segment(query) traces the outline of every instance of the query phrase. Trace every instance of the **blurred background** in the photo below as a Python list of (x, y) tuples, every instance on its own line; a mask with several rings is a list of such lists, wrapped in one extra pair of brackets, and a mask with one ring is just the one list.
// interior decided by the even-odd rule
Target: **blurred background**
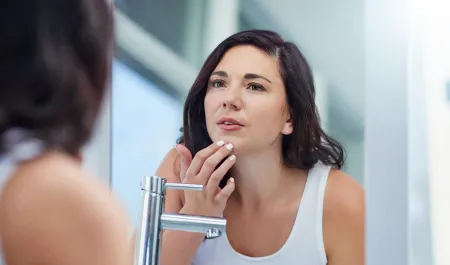
[[(450, 256), (446, 251), (450, 245), (450, 172), (447, 166), (450, 161), (450, 2), (445, 0), (390, 1), (384, 0), (347, 0), (341, 1), (303, 0), (116, 0), (116, 56), (113, 69), (112, 90), (105, 105), (96, 136), (86, 150), (86, 164), (95, 172), (107, 181), (124, 203), (135, 225), (140, 209), (140, 181), (142, 176), (153, 174), (166, 153), (174, 146), (180, 130), (184, 98), (207, 55), (225, 38), (238, 31), (248, 29), (269, 29), (280, 33), (285, 39), (296, 43), (312, 65), (315, 77), (318, 107), (325, 130), (344, 145), (346, 152), (345, 171), (366, 188), (369, 209), (368, 236), (376, 243), (368, 245), (375, 253), (380, 245), (389, 251), (389, 243), (376, 236), (388, 232), (394, 242), (406, 244), (405, 249), (397, 249), (394, 259), (408, 259), (409, 264), (429, 264), (450, 265)], [(388, 229), (379, 232), (380, 226)]]

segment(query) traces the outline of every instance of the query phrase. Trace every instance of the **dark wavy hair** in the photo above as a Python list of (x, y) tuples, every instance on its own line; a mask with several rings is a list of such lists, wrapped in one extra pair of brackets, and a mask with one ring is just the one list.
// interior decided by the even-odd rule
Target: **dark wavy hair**
[[(282, 155), (283, 161), (286, 166), (300, 169), (309, 170), (319, 161), (339, 169), (344, 165), (344, 150), (341, 144), (326, 134), (320, 126), (320, 120), (315, 101), (315, 88), (311, 69), (306, 60), (295, 44), (283, 40), (277, 33), (264, 30), (249, 30), (237, 33), (229, 37), (219, 44), (207, 58), (187, 96), (184, 107), (182, 135), (177, 142), (182, 143), (195, 155), (199, 151), (212, 143), (206, 128), (204, 102), (209, 78), (221, 59), (228, 50), (239, 45), (251, 45), (278, 59), (280, 72), (284, 84), (293, 125), (293, 134), (282, 136)], [(227, 175), (222, 181), (221, 186), (229, 179)]]
[(75, 156), (90, 138), (106, 89), (109, 85), (112, 59), (113, 37), (113, 17), (111, 4), (106, 0), (16, 0), (2, 2), (0, 16), (0, 154), (7, 151), (4, 141), (6, 131), (13, 129), (24, 131), (31, 137), (39, 139), (49, 148), (57, 148)]

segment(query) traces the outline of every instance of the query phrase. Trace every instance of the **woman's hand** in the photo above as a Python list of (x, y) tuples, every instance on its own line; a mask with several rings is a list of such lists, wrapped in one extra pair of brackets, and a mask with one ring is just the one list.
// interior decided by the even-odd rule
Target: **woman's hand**
[[(177, 145), (176, 148), (180, 154), (181, 158), (181, 162), (180, 177), (183, 183), (196, 184), (204, 185), (203, 191), (195, 191), (185, 190), (185, 203), (180, 212), (187, 214), (221, 217), (226, 205), (228, 199), (235, 188), (234, 179), (230, 178), (225, 187), (221, 190), (219, 187), (220, 182), (227, 172), (235, 163), (236, 157), (230, 154), (233, 148), (231, 143), (226, 144), (222, 141), (219, 141), (198, 152), (193, 159), (189, 150), (184, 145)], [(216, 169), (220, 162), (225, 159), (225, 161)]]

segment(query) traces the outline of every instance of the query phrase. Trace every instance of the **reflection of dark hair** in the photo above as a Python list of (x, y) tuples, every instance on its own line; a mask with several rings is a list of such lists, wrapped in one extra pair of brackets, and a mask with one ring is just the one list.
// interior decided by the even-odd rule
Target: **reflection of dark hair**
[[(315, 102), (315, 91), (312, 73), (306, 60), (294, 43), (284, 41), (277, 33), (261, 30), (251, 30), (237, 33), (231, 36), (218, 45), (207, 59), (189, 92), (184, 106), (183, 135), (177, 142), (185, 144), (188, 149), (194, 154), (212, 143), (206, 128), (204, 108), (204, 100), (209, 78), (223, 56), (230, 48), (241, 45), (251, 45), (260, 49), (270, 55), (277, 57), (279, 61), (280, 73), (284, 84), (293, 123), (293, 133), (282, 137), (282, 144), (283, 160), (286, 166), (308, 170), (312, 168), (316, 162), (320, 161), (325, 164), (338, 168), (342, 168), (344, 161), (344, 151), (342, 146), (336, 141), (330, 137), (321, 129), (319, 117)], [(222, 185), (228, 179), (224, 178)]]
[[(19, 129), (27, 132), (30, 136), (41, 140), (50, 148), (57, 148), (75, 155), (90, 138), (103, 97), (110, 78), (113, 34), (113, 19), (111, 6), (107, 0), (28, 0), (2, 1), (0, 20), (0, 141), (4, 138), (6, 131), (13, 129)], [(6, 146), (0, 142), (0, 153), (5, 151)]]

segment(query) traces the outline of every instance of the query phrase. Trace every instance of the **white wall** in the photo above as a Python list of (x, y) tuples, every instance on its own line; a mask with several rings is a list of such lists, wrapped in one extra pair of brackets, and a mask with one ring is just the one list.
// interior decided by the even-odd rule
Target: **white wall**
[(408, 59), (409, 38), (408, 31), (409, 6), (406, 1), (378, 0), (365, 0), (365, 85), (366, 89), (365, 112), (365, 177), (366, 199), (366, 265), (409, 265), (408, 242), (408, 131), (407, 123), (408, 117), (408, 96), (409, 92)]
[(431, 214), (433, 254), (435, 261), (435, 265), (446, 265), (450, 264), (450, 254), (449, 250), (450, 242), (450, 173), (449, 169), (450, 159), (450, 103), (447, 99), (446, 92), (446, 84), (450, 79), (450, 2), (443, 0), (424, 0), (422, 5), (424, 34), (425, 41), (424, 46), (423, 69), (425, 78), (427, 111), (427, 121), (426, 125), (428, 136), (428, 155), (431, 203)]

